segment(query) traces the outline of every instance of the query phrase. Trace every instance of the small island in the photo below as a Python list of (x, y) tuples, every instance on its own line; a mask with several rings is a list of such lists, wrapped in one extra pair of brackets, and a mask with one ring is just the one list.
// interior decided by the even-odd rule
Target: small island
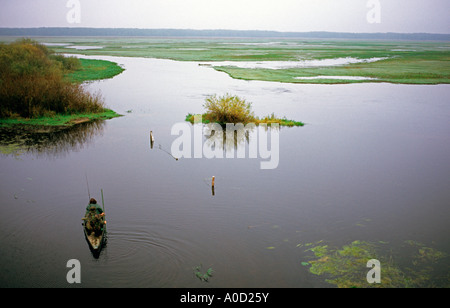
[(196, 116), (201, 116), (202, 122), (206, 124), (211, 123), (218, 123), (225, 126), (227, 123), (231, 123), (235, 124), (240, 123), (244, 124), (253, 123), (256, 125), (263, 124), (277, 124), (281, 126), (286, 126), (290, 127), (297, 126), (302, 126), (306, 125), (302, 122), (290, 120), (285, 117), (279, 118), (273, 113), (270, 115), (263, 118), (256, 117), (251, 109), (252, 104), (237, 96), (227, 94), (223, 96), (212, 95), (208, 97), (203, 107), (207, 110), (205, 114), (188, 114), (185, 120), (194, 124)]
[(111, 78), (121, 73), (124, 69), (115, 63), (109, 61), (81, 59), (59, 55), (51, 51), (44, 45), (29, 39), (22, 39), (9, 44), (0, 44), (0, 127), (15, 125), (67, 127), (86, 122), (109, 119), (120, 116), (115, 112), (105, 107), (105, 103), (100, 93), (91, 94), (81, 85), (85, 81)]

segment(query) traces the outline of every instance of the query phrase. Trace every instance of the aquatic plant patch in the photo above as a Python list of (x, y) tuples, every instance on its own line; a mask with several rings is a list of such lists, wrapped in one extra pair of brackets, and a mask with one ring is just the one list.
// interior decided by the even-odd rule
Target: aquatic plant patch
[[(341, 288), (364, 288), (368, 287), (395, 288), (418, 287), (446, 287), (450, 286), (449, 266), (439, 262), (448, 256), (442, 252), (414, 241), (405, 241), (403, 248), (408, 250), (407, 261), (396, 262), (396, 255), (388, 246), (386, 242), (379, 242), (375, 243), (357, 240), (341, 247), (333, 247), (321, 241), (317, 243), (309, 243), (301, 246), (307, 248), (305, 252), (313, 254), (306, 259), (301, 261), (301, 265), (308, 267), (312, 274), (324, 277), (327, 282)], [(372, 283), (369, 279), (370, 269), (367, 262), (372, 260), (379, 261), (380, 279), (379, 283)]]
[(251, 109), (252, 103), (248, 102), (240, 97), (228, 94), (218, 97), (214, 95), (207, 97), (203, 106), (207, 111), (201, 115), (197, 114), (188, 114), (185, 120), (193, 124), (196, 122), (195, 117), (201, 118), (201, 122), (206, 124), (211, 123), (217, 123), (223, 125), (230, 123), (236, 124), (241, 123), (245, 124), (252, 123), (256, 125), (263, 124), (277, 124), (281, 126), (304, 126), (303, 122), (287, 119), (286, 117), (280, 118), (273, 113), (262, 118), (256, 117)]
[(202, 270), (202, 266), (196, 266), (194, 269), (194, 275), (203, 282), (208, 282), (211, 277), (213, 276), (213, 272), (214, 272), (212, 268), (208, 268), (205, 273)]

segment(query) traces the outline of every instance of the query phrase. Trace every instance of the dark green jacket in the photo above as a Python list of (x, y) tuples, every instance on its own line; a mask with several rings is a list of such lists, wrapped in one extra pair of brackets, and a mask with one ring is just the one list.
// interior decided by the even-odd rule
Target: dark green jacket
[(88, 211), (93, 207), (95, 207), (97, 214), (101, 214), (103, 213), (103, 209), (97, 204), (89, 204), (86, 208), (87, 212)]

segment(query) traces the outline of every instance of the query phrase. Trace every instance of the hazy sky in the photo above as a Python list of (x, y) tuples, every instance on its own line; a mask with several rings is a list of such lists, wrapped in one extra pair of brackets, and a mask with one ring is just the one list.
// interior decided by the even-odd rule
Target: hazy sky
[[(399, 32), (408, 33), (417, 32), (440, 33), (450, 33), (450, 0), (125, 0), (0, 0), (0, 27), (95, 27), (202, 29), (229, 29), (291, 31), (297, 32), (310, 31), (362, 32)], [(66, 7), (72, 3), (80, 3), (79, 22), (66, 17), (73, 7)], [(368, 15), (378, 17), (374, 22), (369, 22)], [(369, 3), (379, 3), (379, 10)]]

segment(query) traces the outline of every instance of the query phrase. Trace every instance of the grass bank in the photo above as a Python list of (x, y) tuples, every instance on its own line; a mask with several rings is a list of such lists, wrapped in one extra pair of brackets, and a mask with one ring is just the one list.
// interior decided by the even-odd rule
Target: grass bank
[(108, 79), (112, 78), (118, 75), (125, 70), (116, 63), (110, 61), (90, 59), (79, 59), (81, 66), (80, 68), (72, 72), (68, 73), (65, 77), (72, 82), (81, 83), (87, 81), (101, 80)]
[(15, 118), (6, 118), (0, 119), (0, 128), (7, 126), (20, 125), (43, 126), (66, 127), (87, 122), (98, 120), (106, 120), (122, 116), (109, 109), (105, 109), (101, 112), (95, 113), (66, 114), (57, 114), (53, 116), (48, 117), (26, 118), (19, 117)]

